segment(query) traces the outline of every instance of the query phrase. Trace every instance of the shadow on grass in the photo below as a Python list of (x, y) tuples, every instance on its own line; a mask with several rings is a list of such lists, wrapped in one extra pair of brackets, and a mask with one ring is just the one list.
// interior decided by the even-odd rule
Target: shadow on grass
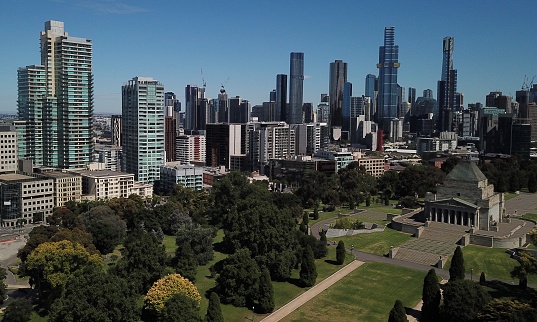
[(325, 262), (332, 265), (343, 266), (343, 265), (338, 264), (337, 261), (334, 260), (326, 259)]
[(213, 243), (213, 248), (215, 252), (219, 252), (225, 254), (231, 255), (234, 252), (230, 249), (229, 249), (227, 245), (222, 241), (223, 242)]
[(298, 287), (302, 288), (303, 286), (299, 278), (289, 278), (288, 277), (287, 282)]
[(517, 283), (511, 284), (495, 280), (490, 281), (486, 281), (484, 285), (489, 293), (493, 298), (515, 298), (528, 300), (533, 299), (533, 301), (537, 301), (537, 291), (529, 287), (523, 290)]

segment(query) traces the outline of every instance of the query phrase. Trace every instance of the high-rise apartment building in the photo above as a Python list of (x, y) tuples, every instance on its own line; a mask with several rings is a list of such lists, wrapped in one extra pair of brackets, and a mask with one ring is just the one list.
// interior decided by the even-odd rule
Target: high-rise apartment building
[(441, 79), (438, 83), (437, 99), (439, 112), (438, 127), (438, 132), (453, 131), (455, 126), (453, 120), (453, 114), (457, 109), (455, 96), (457, 89), (457, 70), (453, 69), (453, 61), (454, 39), (453, 37), (445, 37), (443, 40), (443, 58)]
[(303, 92), (304, 70), (304, 53), (298, 52), (292, 52), (290, 55), (290, 71), (289, 94), (289, 102), (288, 109), (286, 112), (286, 122), (289, 124), (299, 124), (303, 123), (302, 111), (303, 101)]
[(384, 33), (384, 45), (379, 47), (379, 62), (376, 67), (379, 68), (378, 89), (378, 98), (377, 119), (386, 133), (390, 131), (390, 123), (392, 119), (397, 117), (397, 93), (397, 71), (400, 66), (398, 59), (398, 53), (399, 49), (398, 45), (395, 45), (394, 39), (395, 27), (386, 27)]
[(64, 22), (50, 20), (45, 23), (45, 30), (41, 32), (40, 38), (41, 46), (41, 66), (33, 65), (18, 69), (18, 117), (27, 123), (26, 128), (31, 134), (27, 135), (26, 150), (36, 165), (41, 165), (64, 168), (81, 168), (91, 161), (94, 145), (92, 132), (93, 120), (93, 85), (92, 62), (92, 42), (88, 39), (69, 36), (64, 30)]
[(160, 172), (159, 167), (165, 162), (164, 105), (164, 86), (158, 81), (152, 78), (146, 77), (135, 77), (122, 87), (122, 117), (123, 149), (124, 171), (135, 175), (135, 180), (151, 185), (154, 181), (159, 179)]
[(409, 87), (408, 90), (408, 103), (413, 104), (415, 103), (416, 99), (416, 88)]
[(371, 116), (370, 120), (373, 120), (374, 116), (375, 115), (377, 110), (378, 94), (378, 77), (372, 74), (368, 74), (366, 77), (365, 84), (365, 96), (370, 97), (371, 109)]
[(0, 173), (15, 173), (17, 169), (17, 162), (18, 158), (17, 153), (17, 134), (15, 126), (8, 123), (0, 123)]
[(113, 145), (120, 146), (122, 145), (121, 140), (121, 134), (122, 122), (121, 115), (112, 115), (111, 118), (111, 131), (112, 137), (111, 142)]
[(278, 74), (276, 82), (276, 109), (275, 116), (277, 121), (286, 121), (287, 109), (287, 75), (283, 74)]
[(350, 127), (351, 109), (352, 86), (352, 85), (351, 81), (344, 84), (343, 94), (342, 111), (342, 127), (343, 131), (349, 131)]
[(208, 107), (208, 103), (205, 97), (205, 88), (200, 88), (196, 85), (187, 85), (185, 89), (185, 101), (186, 111), (184, 129), (188, 131), (199, 131), (205, 129), (206, 119), (205, 111), (206, 111)]
[(250, 116), (250, 103), (248, 100), (244, 100), (239, 96), (229, 98), (228, 102), (229, 106), (229, 110), (228, 123), (248, 123)]
[(433, 91), (430, 89), (425, 89), (423, 92), (423, 97), (426, 98), (433, 98)]
[[(343, 95), (345, 83), (347, 82), (347, 64), (341, 60), (336, 60), (330, 64), (330, 81), (329, 85), (330, 107), (330, 128), (341, 128), (343, 124)], [(338, 138), (332, 137), (337, 140)]]

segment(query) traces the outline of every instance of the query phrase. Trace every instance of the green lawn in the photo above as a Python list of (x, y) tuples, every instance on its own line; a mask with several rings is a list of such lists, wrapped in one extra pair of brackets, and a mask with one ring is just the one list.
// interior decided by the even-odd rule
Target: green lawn
[[(462, 248), (466, 273), (470, 274), (473, 268), (473, 277), (477, 280), (482, 272), (485, 272), (486, 279), (500, 279), (508, 281), (518, 282), (518, 281), (510, 277), (510, 273), (513, 268), (518, 265), (518, 262), (510, 257), (505, 251), (505, 249), (484, 247), (475, 245), (469, 245)], [(527, 280), (531, 283), (537, 282), (537, 276), (529, 275)], [(451, 258), (445, 265), (446, 269), (449, 269), (451, 262)]]
[(418, 303), (421, 297), (423, 281), (426, 273), (381, 263), (366, 263), (357, 269), (282, 320), (287, 322), (306, 321), (386, 321), (396, 299), (402, 300), (404, 306), (412, 308)]
[(177, 237), (173, 236), (164, 235), (163, 243), (164, 247), (165, 245), (166, 253), (175, 253), (176, 249), (177, 249), (176, 242), (176, 238)]
[(535, 220), (537, 221), (537, 214), (529, 213), (527, 213), (523, 215), (522, 218), (528, 219)]
[[(208, 264), (198, 268), (198, 272), (196, 276), (196, 285), (202, 297), (200, 308), (201, 315), (204, 316), (206, 312), (208, 304), (208, 300), (205, 296), (205, 292), (215, 286), (215, 279), (210, 277), (209, 267), (218, 261), (228, 256), (215, 251), (215, 259)], [(276, 310), (302, 293), (307, 290), (287, 282), (273, 282)], [(339, 269), (344, 267), (326, 262), (326, 260), (335, 260), (335, 248), (329, 246), (329, 252), (326, 258), (316, 260), (316, 265), (318, 274), (317, 283), (329, 276)], [(222, 311), (226, 321), (246, 321), (252, 319), (252, 313), (250, 309), (242, 308), (238, 308), (231, 305), (222, 305)], [(223, 231), (219, 230), (214, 243), (220, 242), (223, 237)], [(299, 278), (299, 270), (294, 270), (292, 278)], [(350, 254), (346, 257), (346, 264), (353, 260)], [(260, 320), (261, 316), (256, 314), (256, 320)]]
[(330, 240), (338, 241), (342, 239), (348, 249), (353, 245), (355, 249), (365, 252), (380, 255), (387, 255), (391, 246), (399, 246), (413, 237), (409, 234), (403, 233), (387, 227), (383, 232), (370, 233), (351, 236), (347, 236), (336, 238), (330, 238)]

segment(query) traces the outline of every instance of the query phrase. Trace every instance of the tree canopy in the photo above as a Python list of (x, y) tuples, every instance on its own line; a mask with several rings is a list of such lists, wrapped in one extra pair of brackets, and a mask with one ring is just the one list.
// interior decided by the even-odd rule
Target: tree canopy
[(454, 252), (454, 255), (452, 256), (451, 265), (449, 269), (450, 277), (449, 281), (464, 280), (465, 278), (465, 271), (463, 254), (461, 249), (458, 245)]
[(144, 310), (149, 312), (156, 317), (165, 307), (166, 302), (172, 298), (175, 294), (181, 294), (193, 300), (197, 305), (199, 307), (201, 296), (195, 285), (187, 279), (178, 274), (170, 274), (155, 282), (149, 290), (144, 298)]
[(458, 322), (473, 321), (476, 317), (478, 312), (480, 312), (491, 299), (490, 295), (478, 283), (468, 280), (455, 280), (446, 284), (443, 295), (443, 305), (441, 308), (441, 314), (446, 322)]

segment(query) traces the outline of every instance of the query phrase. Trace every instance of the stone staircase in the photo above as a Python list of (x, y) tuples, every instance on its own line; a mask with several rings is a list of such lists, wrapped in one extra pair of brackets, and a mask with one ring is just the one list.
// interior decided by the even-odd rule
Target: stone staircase
[(441, 256), (448, 257), (452, 255), (457, 246), (457, 244), (466, 233), (468, 228), (464, 227), (435, 222), (431, 223), (429, 227), (425, 227), (419, 238), (414, 238), (399, 246), (393, 258), (425, 265), (436, 266)]

